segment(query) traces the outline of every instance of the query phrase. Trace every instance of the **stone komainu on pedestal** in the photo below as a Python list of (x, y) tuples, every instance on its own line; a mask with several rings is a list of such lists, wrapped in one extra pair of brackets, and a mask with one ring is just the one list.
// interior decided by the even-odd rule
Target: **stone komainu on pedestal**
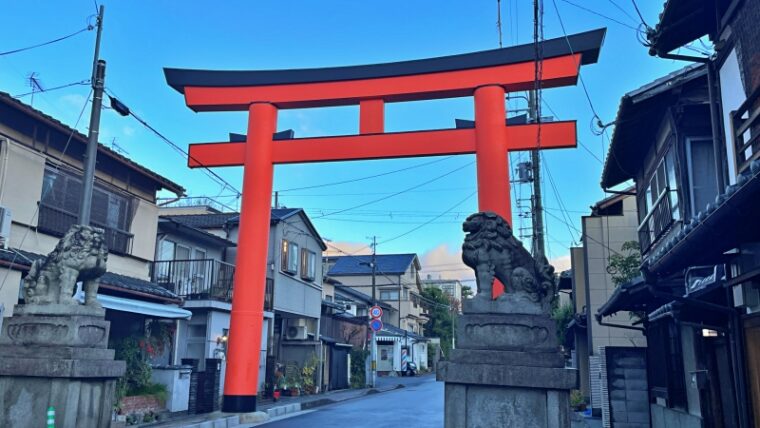
[[(106, 271), (107, 249), (104, 242), (103, 230), (86, 226), (74, 225), (64, 236), (53, 251), (44, 259), (35, 261), (24, 281), (25, 305), (15, 305), (13, 316), (5, 321), (0, 332), (0, 427), (45, 426), (48, 406), (55, 407), (55, 427), (110, 427), (116, 379), (125, 373), (124, 361), (114, 361), (114, 351), (107, 348), (110, 323), (104, 319), (105, 311), (97, 301), (98, 280)], [(83, 281), (85, 305), (72, 298), (78, 281)]]
[[(468, 233), (463, 246), (463, 261), (475, 270), (478, 294), (474, 298), (463, 300), (463, 313), (457, 321), (456, 346), (448, 360), (439, 364), (436, 379), (445, 382), (445, 427), (473, 427), (570, 428), (569, 391), (577, 386), (577, 370), (564, 368), (564, 358), (559, 349), (555, 324), (549, 315), (556, 290), (553, 267), (542, 256), (536, 261), (513, 235), (509, 224), (495, 213), (482, 212), (471, 215), (464, 223), (463, 230)], [(491, 296), (494, 278), (504, 283), (505, 292), (494, 300)]]

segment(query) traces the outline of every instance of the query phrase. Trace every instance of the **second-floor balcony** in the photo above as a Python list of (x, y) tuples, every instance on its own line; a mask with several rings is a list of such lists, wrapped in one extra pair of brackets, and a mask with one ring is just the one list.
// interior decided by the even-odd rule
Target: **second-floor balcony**
[(232, 298), (234, 271), (236, 266), (214, 259), (197, 259), (193, 260), (161, 260), (153, 262), (151, 266), (151, 280), (187, 300), (216, 300), (230, 302)]
[(748, 168), (753, 160), (760, 158), (760, 87), (745, 100), (737, 110), (732, 112), (730, 116), (731, 120), (731, 128), (733, 135), (733, 142), (736, 153), (736, 171), (739, 175)]
[[(55, 236), (62, 236), (68, 231), (70, 227), (78, 222), (78, 216), (62, 209), (50, 206), (44, 203), (39, 203), (38, 228), (41, 232), (48, 233)], [(95, 221), (90, 221), (92, 226), (103, 229), (107, 248), (112, 252), (118, 254), (130, 254), (132, 250), (132, 243), (134, 235), (129, 232), (106, 226)]]
[(670, 197), (670, 193), (676, 191), (672, 190), (668, 190), (663, 192), (656, 202), (651, 210), (638, 227), (639, 242), (642, 253), (647, 253), (648, 251), (670, 227), (674, 221)]

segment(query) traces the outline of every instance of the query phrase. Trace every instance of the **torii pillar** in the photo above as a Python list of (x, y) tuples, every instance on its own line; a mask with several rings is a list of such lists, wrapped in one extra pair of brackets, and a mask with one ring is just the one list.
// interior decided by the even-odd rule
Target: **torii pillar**
[[(220, 71), (165, 69), (167, 83), (185, 95), (186, 104), (195, 111), (249, 111), (247, 141), (197, 144), (190, 145), (189, 167), (244, 166), (237, 262), (234, 284), (223, 408), (227, 412), (255, 412), (256, 406), (271, 205), (273, 166), (277, 164), (467, 154), (476, 154), (479, 210), (496, 212), (511, 222), (508, 151), (576, 147), (576, 122), (569, 121), (513, 126), (506, 126), (505, 95), (507, 91), (522, 91), (534, 88), (535, 62), (533, 45), (522, 46), (423, 60), (373, 65), (314, 69), (267, 71)], [(457, 97), (474, 96), (475, 129), (454, 129), (389, 133), (384, 132), (384, 103)], [(356, 105), (360, 107), (360, 135), (275, 140), (277, 109)], [(549, 88), (576, 84), (580, 65), (595, 63), (606, 30), (602, 29), (543, 42), (542, 87)], [(504, 290), (494, 285), (495, 296)]]

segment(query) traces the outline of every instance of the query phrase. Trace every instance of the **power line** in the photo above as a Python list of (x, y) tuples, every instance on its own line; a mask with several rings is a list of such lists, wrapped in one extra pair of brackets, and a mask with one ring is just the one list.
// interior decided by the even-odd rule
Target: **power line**
[(112, 104), (119, 114), (124, 115), (130, 115), (145, 127), (151, 131), (163, 141), (176, 151), (202, 167), (209, 176), (222, 186), (222, 191), (228, 188), (237, 193), (238, 197), (243, 193), (203, 163), (191, 155), (181, 147), (173, 142), (167, 137), (156, 129), (143, 119), (136, 114), (121, 101), (116, 97), (110, 89), (106, 89), (106, 93), (109, 95)]
[(630, 19), (637, 24), (638, 24), (638, 22), (632, 15), (613, 0), (609, 0), (609, 2), (613, 4), (613, 5)]
[(58, 38), (41, 43), (30, 46), (20, 48), (2, 52), (0, 52), (0, 56), (4, 56), (22, 52), (52, 44), (58, 42), (62, 41), (75, 36), (86, 31), (94, 30), (94, 26), (88, 24), (86, 27), (75, 32)]
[[(638, 32), (640, 31), (639, 29), (623, 22), (600, 13), (596, 11), (567, 0), (560, 0), (575, 7), (593, 14), (598, 16), (616, 23), (623, 26)], [(556, 8), (556, 2), (555, 5)]]
[[(291, 197), (322, 197), (329, 196), (331, 197), (352, 196), (385, 195), (391, 194), (395, 192), (361, 192), (359, 193), (331, 193), (309, 194), (289, 194), (284, 196)], [(412, 191), (406, 193), (420, 193), (443, 192), (448, 192), (466, 190), (472, 190), (472, 187), (457, 187), (453, 188), (443, 188)], [(280, 195), (281, 198), (284, 195)]]
[(432, 219), (422, 223), (415, 227), (403, 233), (391, 238), (381, 242), (378, 244), (384, 244), (395, 240), (408, 235), (420, 229), (421, 228), (430, 224), (447, 213), (465, 202), (474, 196), (478, 192), (472, 192), (472, 193), (460, 201), (453, 205), (451, 207)]
[(308, 186), (284, 189), (277, 190), (277, 192), (285, 192), (332, 186), (357, 182), (380, 177), (392, 174), (410, 170), (441, 162), (454, 157), (455, 156), (448, 156), (443, 158), (437, 159), (412, 166), (373, 175), (352, 179), (326, 183)]
[(350, 207), (333, 212), (314, 217), (316, 219), (317, 219), (349, 211), (383, 201), (421, 187), (441, 179), (456, 172), (472, 165), (476, 162), (473, 161), (468, 163), (429, 180), (422, 182), (401, 191), (379, 198)]
[(14, 98), (21, 98), (26, 96), (33, 95), (45, 92), (49, 92), (70, 87), (84, 85), (89, 85), (91, 80), (87, 79), (80, 81), (54, 87), (42, 89), (15, 95), (11, 96)]
[[(596, 110), (593, 104), (584, 80), (582, 75), (580, 71), (580, 64), (577, 64), (578, 70), (579, 70), (578, 75), (583, 90), (591, 110), (598, 122), (600, 125), (602, 123), (601, 119)], [(564, 37), (572, 55), (574, 55), (574, 51), (570, 42), (558, 7), (556, 3), (556, 0), (552, 0), (553, 5), (559, 21)], [(566, 0), (561, 0), (572, 4), (574, 4)]]
[[(68, 149), (71, 141), (76, 130), (88, 104), (93, 92), (91, 89), (86, 100), (83, 104), (82, 108), (64, 146), (60, 156), (56, 157), (52, 155), (48, 155), (55, 158), (57, 162), (53, 164), (53, 168), (58, 172)], [(0, 285), (0, 292), (5, 284), (12, 268), (14, 267), (17, 257), (20, 253), (14, 250), (14, 256), (9, 264), (9, 268), (6, 272)], [(25, 241), (32, 227), (28, 226), (18, 245), (19, 249), (22, 249)], [(35, 210), (27, 224), (31, 225), (33, 220), (38, 214), (41, 204), (37, 203)], [(40, 201), (43, 201), (48, 193), (53, 190), (51, 185), (40, 197)]]
[(650, 28), (649, 26), (644, 19), (635, 0), (631, 0), (635, 9), (636, 12), (641, 20), (641, 22), (647, 29)]

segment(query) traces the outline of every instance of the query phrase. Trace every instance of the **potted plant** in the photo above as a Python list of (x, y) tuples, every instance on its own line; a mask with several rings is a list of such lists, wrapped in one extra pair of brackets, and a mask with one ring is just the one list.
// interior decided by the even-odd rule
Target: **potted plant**
[(570, 402), (571, 406), (577, 411), (586, 411), (586, 404), (585, 399), (582, 393), (578, 390), (572, 390), (570, 394)]

